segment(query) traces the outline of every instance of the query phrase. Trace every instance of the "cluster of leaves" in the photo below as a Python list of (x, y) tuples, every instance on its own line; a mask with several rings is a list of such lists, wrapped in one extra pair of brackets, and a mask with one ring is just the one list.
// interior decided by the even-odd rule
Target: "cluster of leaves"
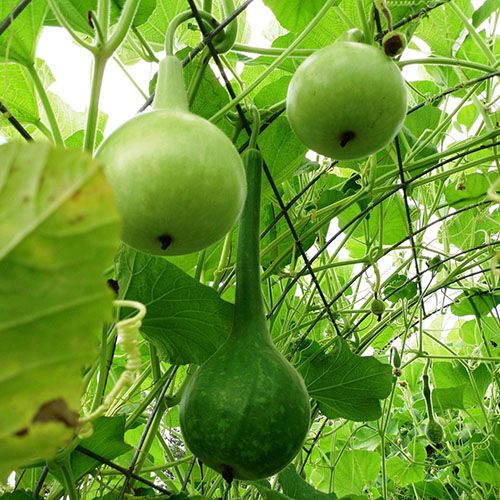
[[(96, 162), (78, 152), (88, 143), (88, 113), (77, 113), (48, 89), (55, 79), (44, 61), (36, 58), (36, 43), (44, 27), (65, 24), (86, 44), (99, 37), (87, 14), (98, 10), (98, 0), (34, 0), (0, 35), (0, 100), (4, 117), (0, 131), (6, 139), (19, 138), (19, 126), (37, 142), (28, 147), (15, 142), (1, 148), (0, 249), (0, 407), (0, 482), (16, 467), (15, 490), (6, 489), (5, 499), (22, 500), (39, 496), (121, 499), (124, 494), (150, 498), (257, 498), (290, 500), (352, 498), (492, 499), (500, 496), (500, 452), (498, 354), (500, 317), (496, 308), (500, 300), (495, 256), (500, 218), (497, 195), (491, 189), (499, 174), (497, 109), (500, 12), (496, 0), (486, 0), (475, 11), (471, 0), (386, 2), (397, 28), (405, 32), (411, 50), (425, 50), (428, 60), (419, 62), (419, 75), (408, 81), (410, 110), (396, 142), (370, 159), (336, 163), (309, 154), (290, 129), (284, 112), (287, 87), (296, 68), (310, 52), (329, 44), (348, 28), (361, 27), (363, 11), (377, 33), (385, 28), (371, 0), (334, 1), (321, 18), (316, 17), (327, 1), (265, 0), (277, 20), (265, 33), (272, 42), (269, 50), (247, 46), (250, 30), (241, 13), (237, 45), (220, 59), (234, 91), (245, 98), (233, 100), (210, 66), (201, 72), (204, 50), (185, 67), (186, 85), (192, 89), (192, 111), (215, 121), (242, 148), (248, 139), (233, 112), (236, 103), (251, 102), (260, 109), (263, 126), (257, 142), (271, 174), (263, 189), (261, 254), (266, 305), (274, 342), (301, 372), (313, 402), (312, 426), (302, 454), (273, 480), (235, 484), (228, 493), (219, 475), (193, 461), (180, 436), (178, 416), (179, 397), (195, 369), (219, 347), (231, 329), (236, 232), (200, 254), (166, 259), (147, 256), (123, 245), (118, 249), (119, 223), (111, 192)], [(111, 297), (105, 280), (112, 279), (120, 298), (141, 301), (149, 310), (141, 328), (143, 365), (138, 379), (94, 424), (94, 435), (75, 439), (71, 412), (95, 410), (125, 368), (111, 320)], [(155, 67), (170, 20), (190, 6), (186, 0), (143, 0), (117, 53), (124, 65), (146, 60)], [(430, 443), (425, 436), (426, 412), (421, 380), (425, 360), (432, 359), (433, 410), (446, 432), (442, 443)], [(194, 20), (177, 30), (177, 56), (184, 59), (201, 39)], [(369, 311), (375, 291), (388, 305), (379, 322)], [(114, 0), (110, 4), (110, 28), (118, 24), (127, 2)], [(97, 115), (94, 147), (103, 138), (106, 116)], [(392, 346), (397, 348), (403, 362), (394, 372), (388, 363)], [(0, 19), (6, 18), (18, 3), (11, 0), (0, 2)], [(307, 34), (299, 48), (278, 59), (305, 29)], [(63, 409), (46, 411), (45, 403), (63, 400)], [(66, 146), (67, 150), (49, 148), (49, 141)], [(218, 2), (211, 11), (221, 21)], [(60, 16), (50, 8), (59, 4)]]

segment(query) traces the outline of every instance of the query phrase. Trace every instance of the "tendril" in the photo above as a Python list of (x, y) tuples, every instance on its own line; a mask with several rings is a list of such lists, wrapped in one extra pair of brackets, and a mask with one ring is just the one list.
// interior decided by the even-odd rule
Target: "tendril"
[[(124, 300), (115, 300), (114, 305), (118, 308), (125, 307), (134, 308), (138, 311), (133, 317), (121, 320), (117, 322), (116, 327), (118, 339), (118, 344), (127, 357), (126, 369), (120, 376), (114, 387), (108, 394), (100, 406), (93, 412), (87, 415), (80, 420), (80, 424), (88, 424), (93, 420), (102, 415), (109, 409), (113, 402), (117, 399), (127, 386), (131, 385), (137, 378), (141, 364), (141, 357), (139, 349), (139, 330), (142, 324), (142, 320), (146, 313), (146, 307), (140, 302)], [(87, 436), (92, 432), (88, 425), (84, 425), (80, 433), (80, 437)]]

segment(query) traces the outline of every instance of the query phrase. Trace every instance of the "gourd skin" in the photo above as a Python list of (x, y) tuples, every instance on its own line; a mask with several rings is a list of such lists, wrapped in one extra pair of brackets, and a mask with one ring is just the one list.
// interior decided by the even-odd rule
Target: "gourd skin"
[(157, 255), (179, 255), (198, 251), (216, 242), (231, 229), (243, 206), (246, 190), (246, 181), (241, 158), (231, 142), (219, 129), (203, 118), (188, 112), (159, 109), (133, 118), (111, 134), (100, 148), (96, 156), (105, 166), (105, 172), (114, 190), (119, 210), (123, 216), (123, 228), (122, 239), (131, 246), (146, 253)]
[(309, 148), (331, 158), (341, 160), (351, 160), (363, 158), (384, 148), (396, 135), (403, 123), (407, 107), (407, 96), (405, 84), (399, 69), (393, 61), (380, 49), (366, 44), (344, 41), (339, 41), (317, 51), (299, 66), (290, 83), (287, 96), (287, 111), (290, 124), (297, 137)]
[(310, 413), (309, 399), (302, 378), (271, 342), (263, 343), (261, 339), (253, 340), (249, 338), (241, 341), (231, 338), (199, 369), (187, 387), (180, 406), (180, 423), (186, 443), (191, 451), (204, 463), (227, 477), (248, 480), (255, 480), (275, 474), (287, 465), (300, 450), (309, 427)]

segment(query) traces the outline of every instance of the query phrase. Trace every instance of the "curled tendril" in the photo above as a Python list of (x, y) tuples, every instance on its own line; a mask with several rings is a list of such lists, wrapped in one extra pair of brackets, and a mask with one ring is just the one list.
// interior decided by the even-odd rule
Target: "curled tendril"
[(80, 433), (80, 437), (85, 437), (92, 433), (89, 423), (106, 412), (114, 401), (118, 398), (121, 392), (128, 386), (132, 384), (137, 377), (141, 364), (141, 357), (139, 349), (139, 330), (142, 324), (142, 320), (146, 314), (146, 307), (140, 302), (124, 300), (115, 300), (114, 305), (118, 308), (125, 307), (134, 308), (138, 311), (133, 317), (121, 320), (117, 322), (116, 327), (118, 339), (118, 344), (127, 357), (126, 369), (121, 375), (113, 388), (106, 397), (101, 405), (93, 412), (82, 418), (79, 423), (83, 425)]

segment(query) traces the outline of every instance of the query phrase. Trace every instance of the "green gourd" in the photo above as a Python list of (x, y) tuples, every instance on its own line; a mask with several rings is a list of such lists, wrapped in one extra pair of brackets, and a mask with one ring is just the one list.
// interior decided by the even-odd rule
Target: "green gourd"
[(300, 451), (308, 431), (310, 422), (310, 406), (308, 394), (301, 376), (274, 346), (266, 322), (260, 280), (259, 240), (261, 175), (262, 161), (260, 153), (255, 149), (250, 149), (244, 156), (247, 179), (248, 193), (240, 221), (237, 250), (236, 271), (237, 283), (232, 333), (218, 351), (199, 368), (186, 388), (181, 401), (179, 413), (181, 429), (187, 446), (203, 463), (221, 473), (229, 483), (233, 479), (254, 480), (270, 476), (284, 468)]
[(205, 119), (190, 112), (184, 83), (182, 63), (174, 56), (167, 56), (160, 63), (157, 90), (152, 111), (135, 116), (116, 130), (103, 142), (95, 157), (105, 165), (105, 173), (113, 189), (123, 222), (122, 238), (125, 243), (145, 253), (162, 256), (187, 254), (201, 250), (218, 241), (232, 228), (242, 209), (246, 190), (245, 175), (241, 158), (230, 139), (218, 128)]
[(370, 309), (372, 313), (378, 316), (381, 316), (384, 312), (386, 307), (384, 302), (382, 300), (378, 299), (374, 299), (370, 305)]
[(426, 437), (432, 442), (436, 444), (440, 443), (443, 439), (444, 435), (444, 431), (442, 426), (435, 420), (430, 420), (430, 418), (426, 426)]
[(425, 431), (426, 436), (431, 442), (436, 444), (440, 443), (443, 439), (444, 435), (444, 430), (442, 426), (437, 421), (434, 416), (432, 400), (432, 394), (431, 389), (429, 383), (429, 377), (427, 373), (430, 363), (428, 363), (425, 369), (422, 377), (423, 383), (423, 393), (427, 411), (428, 421)]

